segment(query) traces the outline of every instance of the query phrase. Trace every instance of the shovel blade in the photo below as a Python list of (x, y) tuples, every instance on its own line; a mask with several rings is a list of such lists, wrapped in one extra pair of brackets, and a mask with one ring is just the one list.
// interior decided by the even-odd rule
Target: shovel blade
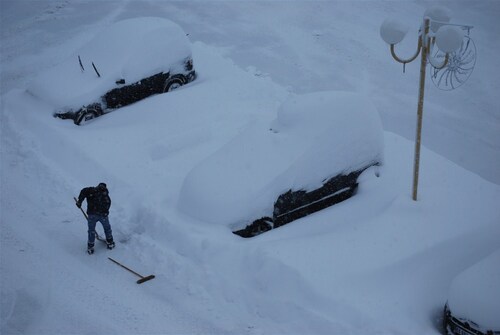
[(142, 279), (137, 280), (137, 284), (141, 284), (145, 282), (155, 278), (155, 276), (154, 275), (150, 275), (148, 276), (140, 278)]

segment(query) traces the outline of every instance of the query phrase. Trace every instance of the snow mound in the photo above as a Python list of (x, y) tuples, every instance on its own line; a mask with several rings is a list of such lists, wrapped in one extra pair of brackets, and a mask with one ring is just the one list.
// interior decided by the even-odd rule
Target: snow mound
[(433, 6), (429, 8), (424, 12), (424, 18), (427, 17), (431, 19), (432, 20), (431, 25), (430, 27), (432, 32), (434, 32), (434, 33), (438, 31), (440, 27), (442, 27), (444, 22), (445, 23), (450, 22), (452, 14), (451, 10), (449, 8), (441, 6)]
[(204, 221), (228, 225), (245, 222), (266, 215), (272, 215), (272, 207), (278, 196), (289, 190), (312, 190), (320, 187), (324, 181), (339, 174), (352, 172), (372, 164), (381, 162), (383, 158), (383, 132), (380, 118), (377, 111), (368, 99), (355, 93), (330, 91), (291, 96), (279, 109), (277, 118), (269, 124), (253, 123), (233, 140), (191, 170), (185, 179), (180, 192), (178, 207), (181, 211)]
[(472, 321), (476, 323), (484, 329), (493, 330), (500, 330), (500, 320), (499, 316), (500, 306), (500, 249), (499, 249), (486, 258), (467, 269), (456, 277), (452, 283), (450, 290), (448, 304), (454, 316)]
[[(169, 72), (174, 67), (181, 66), (184, 59), (191, 56), (191, 50), (188, 38), (178, 25), (167, 19), (151, 17), (141, 17), (121, 21), (112, 25), (88, 43), (78, 50), (66, 61), (38, 75), (28, 86), (28, 92), (50, 103), (56, 108), (77, 108), (96, 101), (105, 93), (117, 86), (116, 81), (124, 78), (127, 83), (132, 83), (161, 72)], [(84, 70), (79, 65), (79, 56)], [(94, 63), (100, 77), (93, 68)]]

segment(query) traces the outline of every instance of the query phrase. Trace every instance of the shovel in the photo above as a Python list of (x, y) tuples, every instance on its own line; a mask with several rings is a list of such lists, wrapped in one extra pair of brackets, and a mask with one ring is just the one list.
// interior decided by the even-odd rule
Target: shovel
[(125, 266), (113, 259), (109, 257), (108, 258), (109, 260), (131, 272), (137, 276), (141, 278), (142, 279), (137, 280), (137, 284), (140, 284), (152, 279), (156, 278), (155, 277), (154, 275), (150, 275), (145, 277), (141, 275), (136, 272)]
[[(97, 231), (95, 231), (95, 235), (96, 239), (102, 242), (105, 242), (106, 244), (106, 240), (97, 233)], [(84, 216), (87, 220), (88, 222), (88, 216), (85, 212), (80, 206), (79, 208)], [(77, 203), (78, 201), (76, 197), (74, 197), (75, 202)]]

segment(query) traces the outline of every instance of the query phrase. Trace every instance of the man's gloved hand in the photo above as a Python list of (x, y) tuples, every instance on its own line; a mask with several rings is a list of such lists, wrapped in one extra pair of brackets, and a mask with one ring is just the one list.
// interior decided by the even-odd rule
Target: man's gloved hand
[(80, 208), (81, 208), (81, 203), (77, 201), (76, 204), (77, 207)]

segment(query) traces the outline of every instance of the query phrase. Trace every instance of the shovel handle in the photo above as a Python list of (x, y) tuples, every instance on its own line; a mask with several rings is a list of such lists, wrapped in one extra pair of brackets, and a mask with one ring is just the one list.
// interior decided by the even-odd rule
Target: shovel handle
[[(86, 219), (88, 220), (88, 217), (84, 210), (80, 207), (79, 208), (83, 214)], [(76, 197), (73, 197), (75, 201), (75, 203), (78, 203), (78, 201)]]
[[(98, 231), (95, 231), (95, 235), (97, 239), (101, 241), (105, 242), (107, 241), (103, 239), (97, 232)], [(85, 212), (80, 206), (79, 208), (86, 219), (88, 222), (88, 216)], [(78, 202), (77, 198), (75, 197), (73, 197), (76, 203)]]

